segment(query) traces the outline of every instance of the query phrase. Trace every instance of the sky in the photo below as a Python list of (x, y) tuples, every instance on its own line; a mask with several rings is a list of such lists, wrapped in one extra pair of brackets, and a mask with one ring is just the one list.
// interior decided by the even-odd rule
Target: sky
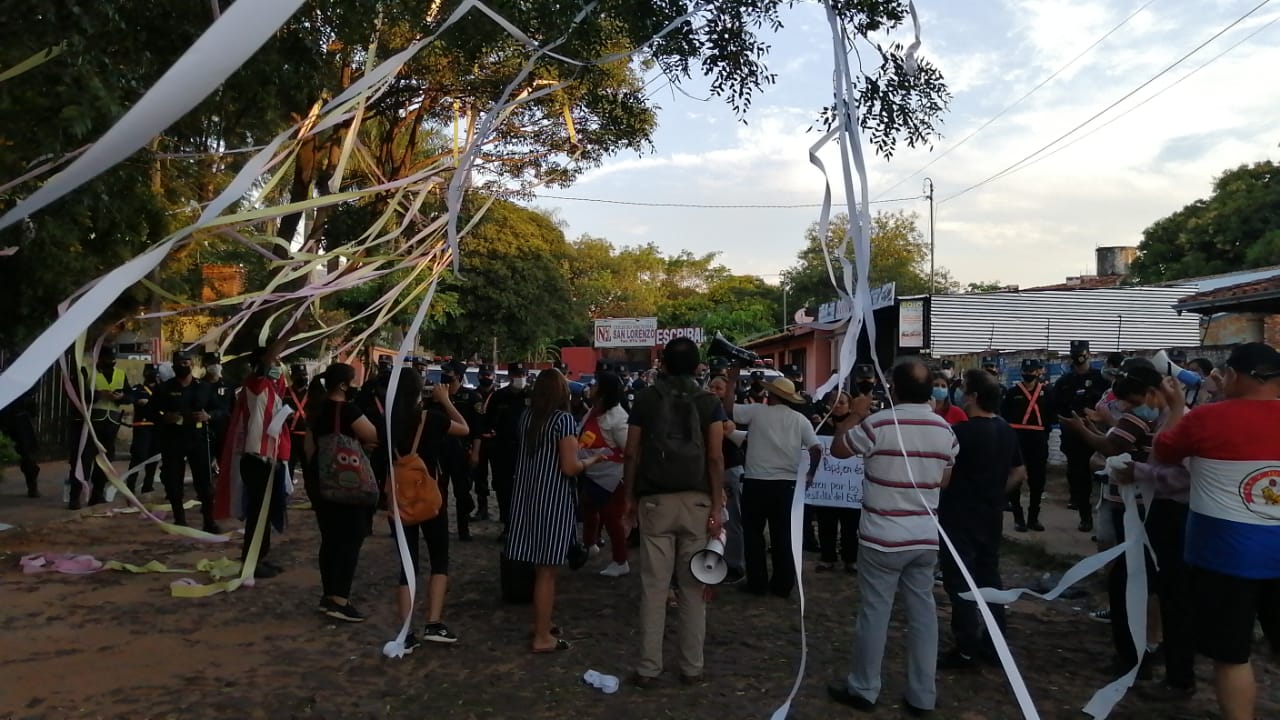
[[(1136, 94), (1044, 154), (1076, 140), (1120, 115), (1114, 122), (1025, 169), (954, 198), (950, 197), (1033, 153), (1147, 81), (1258, 4), (1258, 0), (919, 0), (923, 57), (940, 67), (954, 96), (933, 149), (899, 147), (890, 161), (871, 155), (867, 167), (872, 199), (914, 198), (872, 205), (874, 209), (915, 211), (927, 228), (929, 207), (923, 198), (922, 179), (930, 176), (936, 189), (936, 262), (963, 283), (994, 280), (1027, 288), (1095, 272), (1095, 247), (1139, 244), (1144, 227), (1210, 192), (1213, 178), (1226, 169), (1280, 156), (1280, 85), (1273, 74), (1280, 65), (1280, 21), (1280, 3), (1266, 6)], [(771, 283), (793, 262), (819, 209), (745, 209), (636, 207), (554, 198), (560, 196), (636, 202), (747, 205), (821, 203), (824, 179), (807, 158), (820, 108), (832, 100), (830, 31), (819, 5), (800, 4), (784, 12), (785, 29), (771, 37), (770, 65), (778, 81), (756, 96), (744, 122), (697, 77), (677, 91), (658, 79), (659, 124), (652, 152), (620, 154), (582, 175), (572, 187), (540, 191), (536, 206), (557, 210), (571, 238), (588, 233), (622, 246), (654, 242), (664, 251), (721, 252), (720, 261), (737, 273), (759, 275)], [(1051, 81), (922, 172), (912, 176), (1061, 68), (1140, 7), (1133, 18)], [(822, 156), (833, 175), (836, 201), (841, 201), (838, 154), (829, 151)], [(1255, 31), (1259, 33), (1199, 70), (1195, 70)]]

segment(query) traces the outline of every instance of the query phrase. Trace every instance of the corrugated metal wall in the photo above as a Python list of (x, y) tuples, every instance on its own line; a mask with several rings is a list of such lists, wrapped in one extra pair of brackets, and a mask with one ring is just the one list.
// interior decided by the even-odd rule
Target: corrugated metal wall
[(1199, 317), (1191, 313), (1177, 314), (1171, 307), (1177, 300), (1196, 291), (1196, 285), (1166, 287), (1132, 287), (943, 295), (931, 296), (928, 317), (931, 350), (934, 357), (980, 352), (987, 349), (1010, 350), (1045, 348), (1066, 354), (1072, 340), (1090, 340), (1092, 352), (1102, 352), (1200, 345)]

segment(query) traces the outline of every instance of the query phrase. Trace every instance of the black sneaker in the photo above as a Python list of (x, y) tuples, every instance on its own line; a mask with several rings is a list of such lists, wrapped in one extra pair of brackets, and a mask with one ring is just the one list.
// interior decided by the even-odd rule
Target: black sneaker
[(844, 563), (845, 572), (851, 575), (857, 575), (857, 567), (856, 563), (850, 562)]
[(405, 654), (411, 654), (416, 649), (421, 646), (421, 642), (413, 632), (408, 633), (404, 642), (404, 650)]
[(356, 623), (363, 622), (366, 618), (348, 602), (344, 605), (328, 600), (325, 615), (334, 619), (346, 622)]
[(437, 622), (435, 623), (429, 623), (424, 627), (423, 634), (425, 640), (431, 642), (447, 644), (451, 644), (456, 643), (458, 639), (444, 623)]
[(259, 561), (255, 567), (253, 575), (255, 579), (267, 579), (275, 577), (280, 574), (283, 570), (277, 566), (267, 562)]
[(959, 651), (954, 649), (938, 659), (937, 666), (938, 670), (965, 671), (970, 671), (979, 669), (978, 658), (965, 655)]
[(832, 683), (828, 685), (828, 694), (831, 699), (860, 711), (865, 712), (870, 712), (875, 709), (876, 703), (865, 698), (850, 691), (845, 683), (841, 682), (839, 683)]
[(1028, 527), (1026, 524), (1016, 523), (1014, 527), (1015, 531), (1019, 533), (1024, 533), (1028, 532)]
[(1040, 532), (1045, 532), (1045, 527), (1037, 520), (1028, 520), (1027, 526), (1031, 531)]

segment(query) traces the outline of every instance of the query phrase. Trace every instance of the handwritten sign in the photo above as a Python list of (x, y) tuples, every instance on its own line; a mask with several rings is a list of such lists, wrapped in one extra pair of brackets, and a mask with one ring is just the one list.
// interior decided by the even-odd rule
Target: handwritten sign
[[(831, 437), (820, 437), (818, 438), (823, 444), (823, 455), (815, 476), (813, 485), (806, 490), (806, 504), (816, 506), (861, 508), (863, 493), (863, 458), (859, 457), (840, 459), (831, 454)], [(802, 455), (798, 471), (798, 481), (802, 487), (805, 482), (809, 464), (809, 456), (806, 450)]]

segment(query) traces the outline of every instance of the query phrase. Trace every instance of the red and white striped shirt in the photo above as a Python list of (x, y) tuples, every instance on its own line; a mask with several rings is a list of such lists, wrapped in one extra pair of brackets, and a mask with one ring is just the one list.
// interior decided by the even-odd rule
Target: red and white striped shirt
[(899, 404), (892, 408), (873, 414), (848, 433), (845, 441), (856, 452), (864, 457), (864, 492), (859, 534), (860, 544), (879, 550), (889, 552), (938, 548), (938, 531), (929, 513), (937, 509), (944, 472), (954, 464), (958, 451), (958, 443), (948, 423), (925, 404)]

